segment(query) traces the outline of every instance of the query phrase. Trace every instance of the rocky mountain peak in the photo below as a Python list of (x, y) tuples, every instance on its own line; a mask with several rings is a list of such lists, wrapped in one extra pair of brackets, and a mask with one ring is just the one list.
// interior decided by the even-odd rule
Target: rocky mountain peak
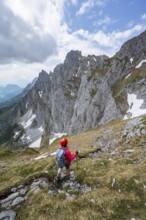
[(144, 31), (144, 32), (140, 34), (140, 35), (133, 38), (129, 40), (123, 44), (120, 50), (116, 55), (118, 57), (128, 57), (129, 59), (132, 58), (136, 63), (140, 61), (142, 59), (146, 57), (146, 31)]
[[(83, 56), (80, 51), (70, 51), (66, 56), (65, 61), (61, 64), (57, 65), (53, 72), (49, 74), (44, 70), (41, 71), (37, 80), (32, 88), (15, 107), (12, 111), (11, 110), (8, 118), (0, 116), (0, 128), (6, 128), (6, 126), (18, 124), (14, 129), (13, 136), (10, 137), (9, 144), (14, 143), (20, 146), (21, 144), (29, 146), (34, 145), (34, 141), (39, 141), (38, 147), (44, 143), (48, 144), (49, 138), (53, 133), (64, 133), (71, 134), (86, 130), (108, 122), (112, 120), (123, 119), (129, 115), (132, 115), (129, 117), (135, 117), (135, 109), (130, 106), (135, 106), (139, 103), (138, 111), (142, 113), (146, 111), (140, 111), (142, 108), (146, 110), (146, 89), (145, 80), (146, 76), (145, 67), (146, 61), (144, 58), (146, 51), (146, 31), (140, 35), (125, 43), (117, 54), (111, 58), (104, 56), (87, 55), (87, 57)], [(131, 105), (130, 98), (134, 96), (134, 100)], [(16, 134), (19, 134), (19, 142)], [(0, 139), (2, 139), (1, 134), (0, 135)]]
[(82, 55), (81, 56), (81, 51), (77, 51), (76, 49), (76, 51), (72, 50), (68, 53), (67, 53), (64, 63), (66, 64), (72, 62), (76, 62), (80, 59)]
[(44, 79), (44, 80), (49, 78), (49, 74), (44, 70), (42, 70), (39, 74), (39, 78)]

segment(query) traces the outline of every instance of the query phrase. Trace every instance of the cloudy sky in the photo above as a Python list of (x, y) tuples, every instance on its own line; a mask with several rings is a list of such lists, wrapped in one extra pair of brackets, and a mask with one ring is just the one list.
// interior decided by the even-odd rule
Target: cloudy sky
[(98, 55), (106, 54), (111, 57), (118, 51), (124, 42), (146, 30), (146, 0), (71, 0), (0, 0), (0, 85), (5, 85), (9, 83), (15, 83), (24, 87), (27, 83), (31, 82), (34, 77), (38, 76), (38, 73), (43, 69), (49, 73), (57, 64), (63, 62), (67, 53), (71, 50), (81, 50), (83, 55), (93, 54)]

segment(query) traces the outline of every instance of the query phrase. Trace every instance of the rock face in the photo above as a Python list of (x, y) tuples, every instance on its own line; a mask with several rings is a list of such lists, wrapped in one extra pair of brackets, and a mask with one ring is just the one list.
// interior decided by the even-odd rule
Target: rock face
[[(81, 52), (77, 51), (70, 51), (67, 55), (63, 64), (60, 64), (49, 74), (42, 70), (32, 89), (17, 103), (6, 117), (0, 117), (0, 129), (4, 128), (4, 132), (0, 136), (0, 142), (5, 143), (7, 139), (7, 145), (18, 147), (19, 146), (35, 145), (34, 143), (36, 140), (38, 145), (43, 145), (44, 143), (48, 143), (49, 136), (52, 132), (56, 133), (60, 132), (70, 134), (85, 130), (107, 122), (114, 119), (123, 119), (126, 114), (128, 119), (128, 111), (131, 107), (128, 100), (127, 101), (128, 94), (135, 94), (137, 99), (141, 99), (143, 103), (140, 107), (146, 109), (146, 70), (146, 32), (143, 32), (142, 34), (125, 43), (117, 54), (111, 58), (104, 56), (100, 56), (90, 55), (86, 57), (82, 56)], [(8, 131), (7, 125), (11, 125), (8, 137), (4, 139), (5, 135)]]

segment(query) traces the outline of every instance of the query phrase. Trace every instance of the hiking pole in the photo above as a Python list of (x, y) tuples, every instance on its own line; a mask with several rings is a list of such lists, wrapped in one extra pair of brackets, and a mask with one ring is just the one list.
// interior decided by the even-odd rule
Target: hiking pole
[(76, 159), (76, 169), (78, 169), (78, 151), (76, 151), (76, 156), (77, 154)]

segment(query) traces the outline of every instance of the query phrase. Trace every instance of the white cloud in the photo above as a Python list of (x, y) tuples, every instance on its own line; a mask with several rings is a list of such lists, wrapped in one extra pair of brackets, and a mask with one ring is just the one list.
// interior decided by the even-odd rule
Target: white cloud
[(64, 30), (64, 25), (63, 21), (64, 17), (64, 12), (65, 2), (68, 0), (48, 0), (50, 1), (42, 0), (24, 0), (5, 0), (4, 2), (14, 14), (18, 16), (24, 20), (24, 21), (29, 23), (32, 27), (37, 28), (38, 31), (45, 33), (49, 33), (53, 36), (58, 36), (59, 32), (62, 31), (62, 27)]
[[(115, 31), (107, 33), (103, 32), (105, 31), (100, 30), (94, 33), (91, 33), (85, 30), (81, 29), (73, 33), (73, 34), (76, 38), (77, 39), (82, 39), (82, 45), (84, 40), (84, 47), (82, 50), (84, 54), (87, 54), (87, 52), (86, 48), (88, 48), (88, 52), (90, 49), (93, 53), (94, 50), (95, 55), (98, 55), (105, 54), (109, 56), (113, 56), (120, 48), (121, 45), (127, 40), (131, 38), (135, 35), (145, 30), (146, 26), (142, 25), (137, 25), (132, 28), (122, 32)], [(87, 46), (85, 45), (88, 44), (88, 46), (90, 42), (90, 48)], [(78, 48), (80, 48), (80, 44), (78, 44)]]
[(77, 1), (79, 0), (71, 0), (71, 1), (73, 5), (77, 5)]
[(82, 4), (78, 12), (77, 11), (77, 15), (84, 15), (82, 14), (86, 13), (86, 11), (94, 6), (94, 2), (92, 0), (88, 0), (87, 2), (82, 3)]
[[(41, 36), (49, 34), (53, 37), (56, 43), (57, 47), (57, 52), (56, 56), (53, 54), (48, 58), (41, 63), (25, 64), (22, 62), (12, 62), (14, 63), (0, 65), (0, 83), (3, 84), (12, 83), (16, 83), (23, 86), (30, 82), (34, 77), (38, 76), (38, 73), (43, 69), (48, 72), (54, 68), (57, 64), (64, 61), (66, 54), (71, 50), (81, 50), (84, 56), (90, 54), (100, 55), (104, 54), (110, 56), (114, 55), (119, 49), (122, 44), (127, 40), (145, 30), (145, 25), (137, 25), (124, 31), (118, 31), (106, 32), (100, 29), (95, 32), (91, 32), (87, 30), (81, 29), (71, 32), (68, 25), (65, 21), (65, 12), (67, 0), (30, 0), (0, 0), (4, 2), (14, 15), (22, 20), (31, 27), (32, 32), (25, 32), (25, 39), (31, 40), (33, 32)], [(88, 0), (82, 4), (77, 14), (81, 15), (85, 13), (90, 9), (95, 6), (102, 7), (106, 5), (107, 0)], [(13, 35), (17, 35), (20, 30), (22, 29), (18, 29), (16, 25), (12, 26), (12, 31)], [(113, 21), (108, 16), (105, 20), (99, 21), (107, 24)], [(78, 0), (71, 0), (71, 4), (78, 4)], [(99, 10), (100, 16), (103, 15), (103, 11)], [(29, 50), (34, 50), (31, 46)], [(38, 54), (40, 52), (38, 48)]]
[(49, 73), (51, 72), (49, 71), (53, 71), (54, 67), (60, 62), (60, 59), (57, 57), (55, 56), (48, 59), (47, 59), (45, 63), (32, 63), (34, 64), (28, 63), (16, 62), (8, 64), (2, 65), (0, 65), (0, 84), (3, 85), (11, 84), (15, 83), (23, 87), (24, 87), (29, 83), (36, 77), (38, 77), (39, 73), (43, 69)]
[(146, 13), (142, 15), (141, 17), (144, 21), (146, 19)]
[(80, 8), (76, 14), (78, 15), (82, 15), (86, 13), (87, 11), (95, 6), (104, 6), (106, 2), (106, 0), (89, 0), (87, 1), (82, 3)]
[(108, 16), (106, 16), (102, 19), (99, 20), (94, 24), (100, 26), (106, 25), (107, 26), (108, 25), (116, 22), (116, 20), (112, 19)]

